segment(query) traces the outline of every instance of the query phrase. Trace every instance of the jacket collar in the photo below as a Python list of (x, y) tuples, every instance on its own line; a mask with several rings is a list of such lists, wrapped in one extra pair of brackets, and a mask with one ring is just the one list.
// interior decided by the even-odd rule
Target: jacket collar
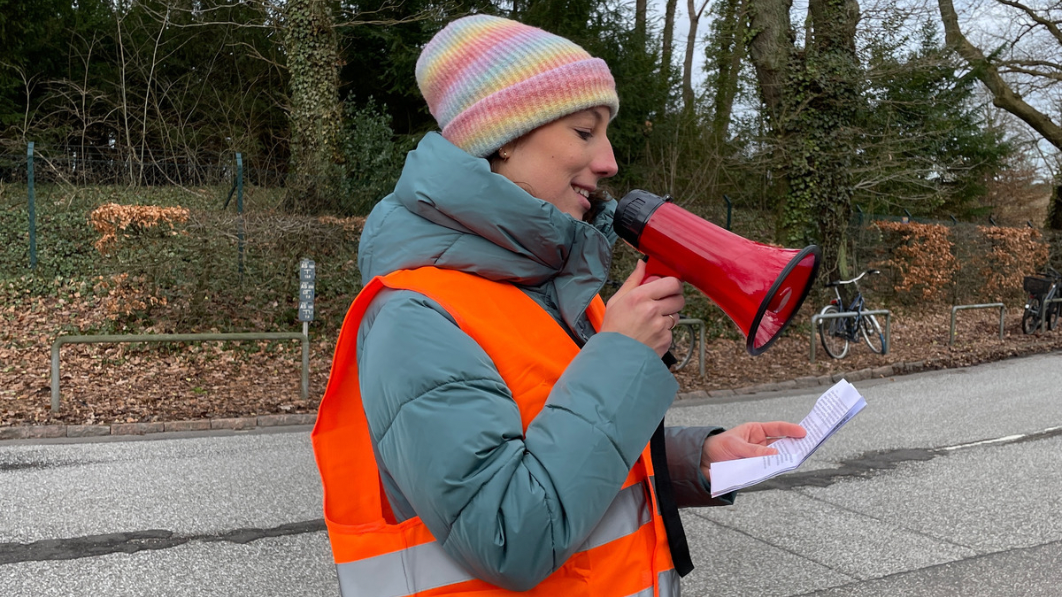
[(583, 334), (585, 310), (607, 278), (615, 236), (611, 224), (616, 202), (611, 200), (593, 223), (578, 221), (548, 203), (534, 197), (504, 177), (491, 172), (487, 160), (471, 156), (436, 133), (429, 133), (409, 155), (394, 192), (378, 204), (368, 219), (361, 240), (358, 262), (365, 279), (399, 270), (430, 265), (473, 273), (488, 279), (508, 282), (534, 290), (552, 285), (558, 306), (561, 317), (570, 328)]

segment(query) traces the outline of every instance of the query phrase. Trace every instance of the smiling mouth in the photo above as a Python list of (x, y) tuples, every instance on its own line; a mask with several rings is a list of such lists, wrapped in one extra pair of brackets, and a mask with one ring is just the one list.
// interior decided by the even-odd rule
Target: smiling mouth
[(573, 189), (579, 194), (585, 198), (589, 199), (590, 193), (590, 191), (584, 188), (572, 186)]

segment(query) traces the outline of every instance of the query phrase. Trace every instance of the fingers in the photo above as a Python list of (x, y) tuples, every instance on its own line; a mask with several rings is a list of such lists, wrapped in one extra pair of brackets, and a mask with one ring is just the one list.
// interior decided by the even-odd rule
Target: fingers
[(782, 421), (775, 421), (766, 423), (751, 422), (742, 424), (707, 439), (704, 446), (704, 455), (709, 463), (735, 459), (776, 455), (778, 451), (766, 444), (782, 437), (803, 438), (806, 434), (805, 429), (799, 425)]
[(600, 331), (621, 333), (643, 343), (661, 356), (667, 351), (672, 339), (671, 331), (678, 322), (678, 313), (685, 305), (681, 280), (672, 277), (660, 278), (646, 275), (646, 263), (639, 261), (631, 274), (607, 303), (605, 317)]
[(760, 425), (766, 437), (774, 439), (785, 437), (802, 438), (806, 436), (806, 429), (797, 424), (781, 421), (775, 421), (762, 423)]
[(747, 449), (748, 455), (742, 456), (743, 458), (768, 456), (775, 455), (778, 453), (777, 449), (755, 444), (747, 444)]
[(706, 460), (710, 463), (746, 458), (772, 455), (777, 454), (777, 450), (757, 443), (750, 442), (733, 429), (711, 437), (706, 440), (702, 457), (702, 465)]

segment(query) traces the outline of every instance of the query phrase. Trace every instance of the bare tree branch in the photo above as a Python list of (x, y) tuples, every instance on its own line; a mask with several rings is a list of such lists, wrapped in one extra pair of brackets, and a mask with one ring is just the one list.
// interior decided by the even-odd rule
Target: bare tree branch
[(1058, 23), (1044, 17), (1029, 7), (1013, 0), (995, 0), (1000, 4), (1014, 8), (1024, 12), (1026, 16), (1049, 31), (1054, 38), (1062, 45), (1062, 30), (1058, 27)]
[(945, 38), (948, 45), (956, 50), (968, 63), (985, 86), (991, 91), (995, 105), (1012, 113), (1030, 126), (1056, 147), (1062, 149), (1062, 128), (1049, 117), (1029, 104), (1000, 76), (999, 67), (986, 58), (982, 51), (971, 43), (961, 31), (955, 9), (952, 0), (937, 0), (945, 30)]

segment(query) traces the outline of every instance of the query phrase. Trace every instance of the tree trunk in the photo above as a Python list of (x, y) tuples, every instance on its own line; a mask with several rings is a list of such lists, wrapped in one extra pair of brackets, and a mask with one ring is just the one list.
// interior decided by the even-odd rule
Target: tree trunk
[(719, 143), (727, 139), (734, 101), (737, 93), (740, 69), (745, 53), (745, 35), (747, 28), (744, 0), (725, 0), (720, 18), (718, 45), (718, 52), (715, 57), (715, 65), (718, 75), (716, 80), (712, 120), (712, 138)]
[(643, 41), (646, 39), (647, 27), (647, 0), (635, 0), (635, 30), (636, 38)]
[(695, 7), (695, 0), (687, 0), (687, 6), (690, 22), (685, 53), (682, 88), (683, 108), (688, 114), (694, 111), (695, 96), (692, 85), (692, 73), (699, 18), (707, 5), (708, 0), (704, 0), (699, 9)]
[(790, 26), (789, 15), (792, 4), (791, 0), (753, 0), (752, 11), (751, 30), (757, 32), (748, 45), (748, 51), (754, 65), (762, 99), (767, 116), (768, 124), (776, 134), (781, 134), (780, 123), (787, 68), (794, 52), (795, 38)]
[(1050, 201), (1046, 225), (1049, 229), (1056, 230), (1062, 230), (1062, 175), (1056, 173), (1055, 180), (1053, 187), (1053, 192)]
[[(674, 24), (677, 5), (677, 0), (667, 0), (665, 11), (661, 53), (660, 72), (661, 84), (662, 88), (670, 90), (671, 86), (672, 63), (673, 55)], [(661, 116), (667, 112), (666, 98), (665, 105), (661, 106), (658, 112)], [(666, 96), (670, 96), (669, 92)]]
[(289, 210), (314, 212), (334, 207), (334, 193), (338, 192), (337, 168), (340, 109), (338, 90), (338, 48), (332, 15), (327, 0), (288, 0), (285, 6), (286, 24), (284, 31), (290, 77), (290, 100), (291, 154), (286, 206)]
[(845, 268), (842, 264), (853, 191), (849, 166), (855, 149), (854, 142), (846, 136), (861, 112), (859, 89), (861, 70), (855, 54), (854, 33), (859, 11), (855, 0), (810, 0), (809, 6), (810, 35), (802, 52), (796, 48), (789, 18), (790, 0), (753, 0), (751, 28), (758, 33), (749, 43), (749, 53), (753, 60), (768, 122), (773, 136), (785, 195), (778, 215), (777, 239), (785, 245), (800, 246), (814, 242), (822, 247), (824, 260), (819, 276), (829, 279)]

